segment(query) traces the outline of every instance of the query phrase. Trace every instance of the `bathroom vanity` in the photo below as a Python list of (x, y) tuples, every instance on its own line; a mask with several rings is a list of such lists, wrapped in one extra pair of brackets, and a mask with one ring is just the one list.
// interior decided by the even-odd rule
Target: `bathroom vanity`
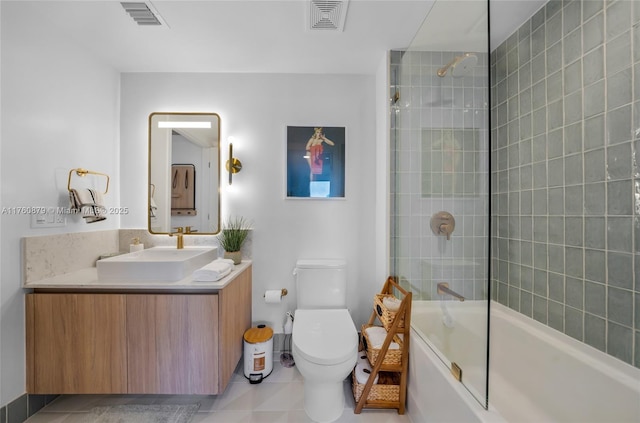
[(167, 284), (148, 282), (128, 284), (103, 284), (93, 281), (76, 283), (69, 277), (32, 285), (34, 291), (26, 296), (27, 393), (35, 394), (218, 394), (224, 391), (242, 355), (243, 350), (242, 339), (244, 331), (251, 326), (251, 300), (252, 272), (251, 263), (244, 261), (228, 276), (217, 282), (193, 282), (189, 279)]

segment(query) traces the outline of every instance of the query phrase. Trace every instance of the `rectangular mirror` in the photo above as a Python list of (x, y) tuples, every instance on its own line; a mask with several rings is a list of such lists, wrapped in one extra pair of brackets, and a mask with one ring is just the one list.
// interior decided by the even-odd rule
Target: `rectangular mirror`
[(189, 228), (185, 233), (208, 234), (217, 234), (220, 230), (220, 180), (220, 116), (214, 113), (174, 113), (156, 112), (149, 115), (149, 179), (148, 202), (148, 231), (154, 234), (164, 234), (175, 232), (175, 227)]

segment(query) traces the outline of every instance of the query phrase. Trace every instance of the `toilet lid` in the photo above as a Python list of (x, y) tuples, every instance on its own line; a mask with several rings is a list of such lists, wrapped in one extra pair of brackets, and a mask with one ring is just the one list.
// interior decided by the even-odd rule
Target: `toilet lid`
[(348, 310), (344, 309), (324, 309), (320, 310), (300, 309), (295, 314), (292, 336), (292, 340), (298, 353), (310, 362), (327, 365), (341, 363), (355, 356), (358, 345), (358, 335)]

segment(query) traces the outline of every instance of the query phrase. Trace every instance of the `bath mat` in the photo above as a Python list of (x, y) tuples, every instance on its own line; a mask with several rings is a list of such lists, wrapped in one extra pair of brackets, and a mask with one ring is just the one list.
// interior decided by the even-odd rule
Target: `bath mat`
[(143, 405), (129, 404), (121, 405), (94, 407), (91, 411), (84, 423), (189, 423), (199, 408), (199, 404), (176, 405), (160, 404)]

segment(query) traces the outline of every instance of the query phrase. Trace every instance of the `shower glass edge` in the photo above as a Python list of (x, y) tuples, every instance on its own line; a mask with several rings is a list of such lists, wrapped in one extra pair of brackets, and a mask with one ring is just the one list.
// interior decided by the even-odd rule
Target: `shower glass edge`
[[(404, 288), (413, 291), (412, 326), (447, 368), (461, 368), (461, 382), (483, 407), (488, 408), (489, 365), (490, 241), (490, 73), (488, 14), (489, 2), (464, 2), (470, 6), (465, 14), (477, 13), (476, 33), (465, 39), (440, 33), (438, 37), (429, 36), (434, 22), (457, 22), (459, 12), (442, 2), (435, 2), (408, 49), (391, 52), (390, 92), (391, 109), (391, 270)], [(435, 234), (432, 228), (432, 215), (445, 210), (456, 220), (449, 240), (445, 234)], [(453, 293), (438, 293), (438, 284), (445, 282)], [(431, 42), (435, 38), (448, 41), (443, 43)], [(465, 298), (460, 302), (455, 294)], [(436, 231), (442, 223), (435, 223)]]

